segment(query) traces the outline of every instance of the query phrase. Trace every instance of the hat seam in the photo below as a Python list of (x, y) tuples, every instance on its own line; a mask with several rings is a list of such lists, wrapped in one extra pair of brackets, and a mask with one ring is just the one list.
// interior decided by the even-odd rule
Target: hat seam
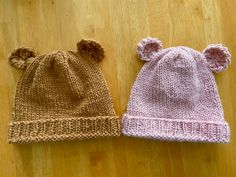
[(179, 141), (187, 141), (198, 142), (196, 141), (205, 142), (212, 142), (225, 143), (229, 142), (230, 135), (230, 131), (227, 122), (218, 122), (206, 121), (184, 120), (172, 120), (165, 118), (157, 118), (159, 117), (154, 118), (137, 116), (130, 116), (125, 114), (122, 120), (123, 126), (122, 132), (124, 135), (137, 137), (141, 137), (153, 139)]
[(46, 119), (42, 119), (30, 121), (22, 121), (14, 122), (10, 123), (9, 128), (9, 143), (26, 143), (44, 141), (58, 141), (77, 140), (97, 137), (120, 136), (120, 119), (116, 116), (95, 116), (93, 117), (88, 117), (68, 118)]

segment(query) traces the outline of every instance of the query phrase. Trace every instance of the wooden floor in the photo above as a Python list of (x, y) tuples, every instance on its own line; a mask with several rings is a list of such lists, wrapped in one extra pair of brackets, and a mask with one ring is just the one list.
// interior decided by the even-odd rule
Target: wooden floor
[[(101, 177), (204, 177), (236, 177), (236, 61), (236, 0), (230, 0), (111, 0), (0, 0), (0, 177), (88, 177), (92, 176)], [(32, 47), (41, 53), (58, 49), (67, 50), (75, 50), (77, 42), (83, 38), (91, 38), (101, 42), (106, 52), (106, 57), (100, 64), (111, 91), (117, 113), (121, 116), (125, 112), (132, 85), (143, 63), (136, 58), (135, 51), (137, 42), (147, 36), (157, 37), (163, 41), (165, 47), (180, 45), (185, 45), (201, 51), (210, 43), (222, 43), (228, 47), (232, 55), (232, 62), (227, 71), (215, 75), (217, 81), (226, 119), (229, 123), (231, 128), (231, 142), (227, 144), (211, 144), (164, 142), (123, 137), (118, 138), (47, 144), (42, 143), (38, 144), (12, 145), (7, 143), (8, 124), (11, 118), (13, 98), (16, 84), (22, 72), (11, 68), (7, 63), (7, 56), (12, 49), (23, 45)]]

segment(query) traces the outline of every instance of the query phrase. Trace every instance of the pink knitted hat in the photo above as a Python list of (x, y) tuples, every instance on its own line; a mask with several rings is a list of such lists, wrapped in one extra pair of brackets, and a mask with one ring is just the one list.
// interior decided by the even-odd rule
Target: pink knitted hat
[(224, 120), (224, 116), (222, 107), (215, 80), (211, 71), (219, 72), (227, 68), (231, 56), (227, 48), (219, 44), (215, 45), (210, 45), (201, 53), (190, 48), (181, 46), (163, 49), (161, 41), (155, 38), (148, 37), (142, 40), (138, 45), (137, 50), (139, 57), (143, 60), (147, 61), (139, 73), (132, 89), (130, 99), (128, 105), (127, 113), (123, 117), (123, 134), (130, 136), (141, 137), (164, 140), (214, 142), (224, 143), (229, 142), (230, 136), (229, 126)]

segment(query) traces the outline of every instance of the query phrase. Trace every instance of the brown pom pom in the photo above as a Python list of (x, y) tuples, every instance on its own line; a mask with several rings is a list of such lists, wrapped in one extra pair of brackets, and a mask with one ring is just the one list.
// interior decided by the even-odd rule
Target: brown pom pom
[(77, 43), (77, 49), (80, 55), (83, 57), (85, 56), (93, 59), (97, 61), (98, 61), (102, 60), (105, 56), (104, 54), (104, 50), (100, 44), (95, 41), (89, 40), (85, 40), (83, 39)]
[(29, 64), (34, 60), (32, 59), (36, 57), (36, 53), (32, 48), (22, 47), (20, 48), (14, 49), (13, 52), (11, 52), (8, 58), (9, 64), (13, 67), (17, 69), (20, 69), (25, 70)]

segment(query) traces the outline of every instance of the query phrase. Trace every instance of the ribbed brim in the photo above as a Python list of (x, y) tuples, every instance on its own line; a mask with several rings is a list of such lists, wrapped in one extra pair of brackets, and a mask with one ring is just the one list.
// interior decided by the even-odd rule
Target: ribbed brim
[(24, 121), (12, 122), (9, 126), (9, 143), (19, 143), (42, 142), (52, 142), (59, 141), (78, 140), (92, 138), (100, 137), (119, 136), (121, 132), (120, 131), (120, 121), (118, 116), (100, 116), (96, 117), (90, 117), (86, 118), (82, 117), (78, 118), (69, 118), (51, 119), (47, 119), (28, 121)]
[(208, 142), (225, 143), (229, 142), (230, 136), (230, 132), (228, 124), (225, 122), (202, 121), (186, 120), (173, 119), (140, 117), (131, 116), (124, 114), (122, 121), (122, 126), (123, 124), (122, 132), (124, 135), (138, 137), (163, 140), (178, 141), (202, 142)]

